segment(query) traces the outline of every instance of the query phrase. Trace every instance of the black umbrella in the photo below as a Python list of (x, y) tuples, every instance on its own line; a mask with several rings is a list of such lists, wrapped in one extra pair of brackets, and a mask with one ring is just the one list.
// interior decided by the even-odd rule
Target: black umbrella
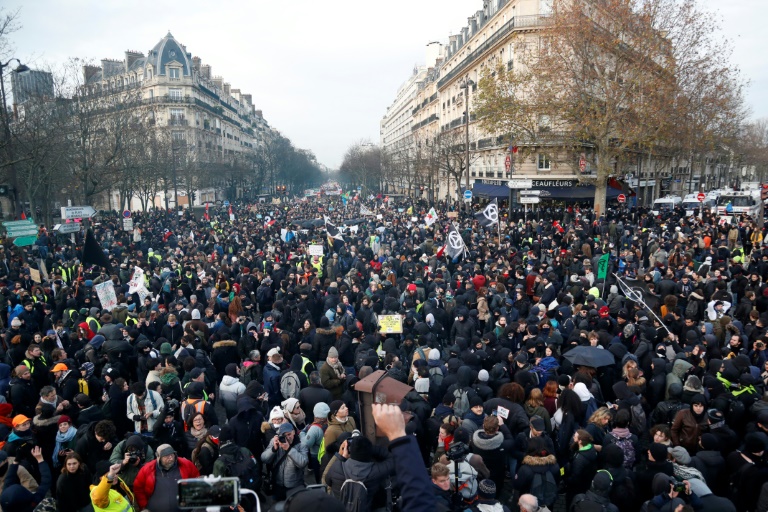
[(566, 352), (563, 356), (576, 366), (588, 366), (594, 368), (613, 365), (616, 361), (612, 353), (607, 350), (590, 346), (578, 346)]

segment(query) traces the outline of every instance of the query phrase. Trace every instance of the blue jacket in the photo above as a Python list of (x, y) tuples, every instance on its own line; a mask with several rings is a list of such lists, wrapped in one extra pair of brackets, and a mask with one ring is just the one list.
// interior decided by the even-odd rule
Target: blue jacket
[(39, 466), (41, 477), (40, 485), (34, 494), (21, 485), (18, 475), (18, 464), (11, 464), (5, 477), (3, 493), (0, 496), (0, 505), (4, 511), (32, 511), (45, 497), (51, 485), (52, 479), (50, 469), (46, 462), (40, 462)]
[(279, 406), (283, 398), (280, 390), (281, 370), (270, 363), (267, 363), (264, 368), (263, 376), (264, 380), (264, 386), (265, 390), (268, 394), (268, 403), (270, 407)]
[(415, 437), (406, 435), (390, 442), (389, 449), (393, 456), (395, 463), (397, 481), (401, 491), (402, 503), (401, 512), (434, 512), (436, 502), (434, 494), (428, 491), (432, 484), (422, 461), (419, 448)]

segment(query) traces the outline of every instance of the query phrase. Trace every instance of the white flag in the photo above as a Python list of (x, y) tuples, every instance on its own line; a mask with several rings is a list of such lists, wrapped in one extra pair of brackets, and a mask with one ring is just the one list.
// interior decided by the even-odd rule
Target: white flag
[(368, 215), (374, 215), (374, 212), (364, 205), (362, 203), (360, 209), (360, 214), (365, 216)]
[(435, 207), (432, 207), (427, 214), (424, 219), (427, 226), (430, 226), (437, 221), (438, 217), (437, 213), (434, 208)]

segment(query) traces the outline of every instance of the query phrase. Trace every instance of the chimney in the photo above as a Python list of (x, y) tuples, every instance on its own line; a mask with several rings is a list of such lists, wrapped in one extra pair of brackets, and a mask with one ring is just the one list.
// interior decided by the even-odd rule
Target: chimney
[(470, 37), (476, 34), (478, 29), (478, 25), (476, 17), (473, 16), (468, 18), (468, 22), (471, 34), (470, 33)]
[(464, 44), (464, 37), (462, 33), (461, 33), (457, 35), (457, 48), (461, 48)]
[(469, 28), (465, 26), (461, 30), (461, 34), (465, 43), (469, 41), (470, 36), (469, 35)]
[(231, 84), (227, 83), (223, 83), (223, 88), (225, 95), (229, 96), (230, 94), (231, 88)]
[(207, 79), (211, 79), (211, 66), (209, 65), (202, 65), (200, 69), (201, 69), (201, 75), (202, 77)]
[(83, 70), (85, 82), (88, 82), (94, 75), (100, 71), (101, 71), (101, 68), (97, 66), (85, 65), (84, 64), (83, 69)]
[(449, 42), (451, 54), (455, 53), (456, 49), (457, 36), (456, 35), (453, 35), (449, 36)]
[(213, 77), (211, 81), (218, 89), (222, 89), (223, 82), (223, 78), (221, 77)]
[(136, 61), (137, 60), (144, 57), (144, 53), (130, 50), (125, 52), (125, 71), (127, 72)]
[(231, 89), (230, 93), (236, 100), (241, 101), (241, 90), (239, 89)]
[(485, 25), (486, 19), (482, 10), (480, 10), (476, 12), (476, 16), (478, 27), (478, 28), (482, 28)]
[(124, 62), (118, 61), (111, 59), (102, 59), (101, 61), (103, 73), (104, 76), (107, 77), (122, 73), (124, 70)]
[(252, 95), (250, 94), (243, 94), (242, 97), (243, 101), (249, 105), (252, 105)]
[(192, 58), (193, 69), (197, 70), (199, 72), (201, 68), (201, 58), (196, 56)]
[(254, 113), (258, 118), (262, 118), (263, 120), (263, 114), (261, 109), (256, 109)]

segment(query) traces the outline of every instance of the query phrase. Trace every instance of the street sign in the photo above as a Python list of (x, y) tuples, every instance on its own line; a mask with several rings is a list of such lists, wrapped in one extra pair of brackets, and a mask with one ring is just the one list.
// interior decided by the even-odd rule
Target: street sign
[(538, 196), (522, 196), (520, 199), (520, 203), (523, 204), (538, 204), (542, 201), (541, 200)]
[(226, 199), (223, 203), (223, 205), (225, 208), (230, 206), (230, 202), (227, 200)]
[(57, 233), (64, 234), (76, 233), (80, 231), (82, 225), (79, 223), (68, 223), (64, 224), (60, 224), (56, 229)]
[(131, 218), (124, 218), (123, 221), (123, 230), (126, 231), (132, 231), (133, 229), (133, 219)]
[(20, 247), (30, 246), (34, 244), (36, 240), (36, 236), (26, 236), (24, 237), (16, 238), (13, 243), (15, 246)]
[(75, 206), (71, 207), (61, 207), (61, 219), (76, 219), (89, 218), (95, 215), (96, 212), (92, 206)]
[(507, 186), (511, 189), (528, 189), (532, 188), (533, 184), (532, 179), (512, 179), (508, 181)]
[(25, 236), (37, 236), (38, 230), (35, 225), (31, 225), (23, 227), (13, 227), (7, 228), (7, 236), (12, 238), (16, 237)]
[(520, 190), (520, 194), (524, 196), (538, 196), (542, 194), (541, 190)]
[(625, 203), (626, 201), (626, 196), (623, 194), (619, 194), (617, 197), (617, 201), (620, 203)]
[(29, 219), (14, 221), (8, 221), (2, 222), (2, 225), (7, 228), (13, 227), (16, 226), (26, 226), (32, 224), (34, 225), (34, 220), (31, 218), (27, 218)]
[(510, 172), (511, 168), (511, 155), (507, 154), (505, 158), (505, 168), (506, 172)]
[(697, 199), (699, 202), (703, 202), (705, 200), (706, 196), (703, 192), (701, 192), (697, 194)]
[(464, 201), (467, 202), (471, 202), (472, 198), (472, 191), (470, 190), (465, 190), (463, 194)]
[(123, 218), (127, 219), (130, 218), (131, 218), (131, 211), (129, 210), (124, 210), (123, 213)]

